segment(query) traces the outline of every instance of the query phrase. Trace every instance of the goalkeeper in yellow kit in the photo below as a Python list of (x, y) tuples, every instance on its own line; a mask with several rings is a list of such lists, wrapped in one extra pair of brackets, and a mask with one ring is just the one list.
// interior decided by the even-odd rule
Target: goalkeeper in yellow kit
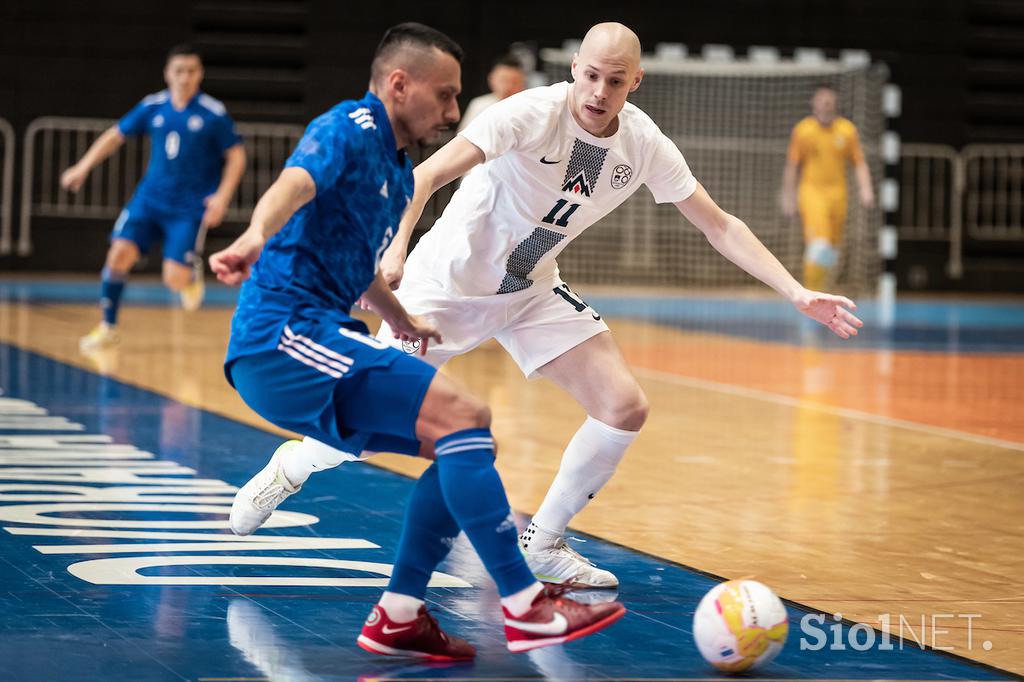
[(811, 99), (812, 115), (803, 119), (793, 128), (783, 179), (783, 211), (788, 216), (794, 215), (799, 207), (805, 237), (804, 284), (808, 289), (819, 290), (826, 286), (829, 275), (837, 260), (847, 209), (846, 162), (853, 164), (858, 186), (860, 202), (866, 208), (874, 207), (875, 202), (870, 173), (861, 148), (856, 127), (851, 121), (837, 115), (836, 92), (829, 86), (819, 86)]

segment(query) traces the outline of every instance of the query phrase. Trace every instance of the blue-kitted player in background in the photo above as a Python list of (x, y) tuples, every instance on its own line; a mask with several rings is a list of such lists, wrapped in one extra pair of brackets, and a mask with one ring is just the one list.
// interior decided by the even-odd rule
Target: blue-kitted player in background
[(93, 169), (115, 152), (129, 135), (148, 135), (152, 141), (148, 170), (115, 223), (102, 277), (101, 305), (104, 319), (80, 341), (80, 349), (86, 353), (117, 345), (120, 341), (116, 328), (120, 302), (130, 270), (155, 241), (163, 240), (163, 281), (172, 291), (180, 292), (184, 309), (193, 311), (201, 305), (203, 294), (201, 259), (193, 258), (199, 229), (218, 227), (243, 174), (246, 160), (243, 144), (222, 102), (198, 90), (204, 74), (200, 56), (190, 45), (177, 45), (170, 50), (163, 73), (168, 89), (148, 96), (96, 140), (78, 162), (63, 172), (60, 181), (63, 188), (77, 193)]
[(380, 43), (372, 65), (370, 90), (361, 100), (342, 102), (310, 124), (278, 179), (259, 200), (246, 233), (210, 260), (213, 271), (227, 284), (245, 281), (233, 320), (225, 368), (228, 379), (250, 407), (275, 425), (303, 434), (304, 441), (287, 441), (236, 495), (229, 520), (234, 533), (250, 535), (314, 472), (379, 450), (422, 456), (435, 460), (418, 481), (410, 498), (391, 582), (365, 623), (357, 643), (372, 653), (444, 660), (472, 659), (476, 649), (463, 639), (445, 634), (424, 606), (424, 596), (432, 573), (463, 530), (499, 588), (509, 650), (522, 651), (577, 639), (608, 626), (626, 612), (620, 603), (582, 605), (537, 582), (518, 549), (516, 526), (494, 462), (495, 448), (487, 406), (433, 367), (368, 335), (366, 326), (348, 314), (359, 297), (386, 321), (397, 338), (422, 344), (441, 339), (431, 321), (406, 313), (379, 274), (379, 260), (392, 239), (413, 192), (412, 166), (403, 149), (411, 143), (431, 141), (458, 119), (461, 48), (446, 35), (418, 23), (392, 27)]

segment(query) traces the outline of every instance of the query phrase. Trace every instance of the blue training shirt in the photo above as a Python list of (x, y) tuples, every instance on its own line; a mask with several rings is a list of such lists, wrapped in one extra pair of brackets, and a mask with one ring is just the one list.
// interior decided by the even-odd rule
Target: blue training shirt
[(169, 213), (192, 214), (203, 211), (203, 200), (216, 191), (221, 179), (226, 150), (242, 142), (223, 103), (200, 91), (179, 112), (172, 104), (169, 91), (165, 90), (146, 97), (119, 121), (118, 128), (123, 135), (148, 135), (151, 139), (151, 153), (146, 173), (135, 190), (135, 198), (143, 200), (147, 205)]
[(274, 349), (286, 323), (294, 317), (332, 320), (340, 325), (365, 331), (365, 325), (348, 315), (354, 303), (374, 280), (381, 256), (396, 232), (403, 214), (413, 194), (412, 165), (404, 151), (396, 150), (396, 141), (383, 103), (369, 91), (361, 101), (343, 101), (310, 123), (285, 166), (302, 168), (310, 174), (316, 185), (316, 197), (296, 212), (281, 230), (268, 241), (248, 280), (243, 284), (232, 324), (226, 364), (238, 357)]

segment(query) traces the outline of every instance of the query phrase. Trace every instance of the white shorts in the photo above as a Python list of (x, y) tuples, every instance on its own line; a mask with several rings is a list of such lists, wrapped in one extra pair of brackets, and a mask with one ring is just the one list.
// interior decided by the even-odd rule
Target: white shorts
[[(436, 324), (443, 339), (441, 344), (431, 343), (423, 359), (438, 368), (452, 357), (467, 353), (491, 338), (496, 339), (509, 353), (527, 378), (537, 378), (539, 368), (592, 337), (609, 329), (602, 317), (559, 279), (548, 286), (537, 284), (522, 292), (476, 297), (465, 297), (451, 292), (434, 280), (422, 277), (412, 278), (406, 277), (395, 294), (409, 313), (425, 316)], [(391, 330), (385, 322), (376, 337), (410, 354), (418, 353), (419, 344), (394, 339)]]

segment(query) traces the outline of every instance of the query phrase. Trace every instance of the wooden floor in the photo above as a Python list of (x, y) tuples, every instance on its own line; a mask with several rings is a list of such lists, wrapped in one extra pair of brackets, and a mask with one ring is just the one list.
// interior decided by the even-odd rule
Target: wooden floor
[[(933, 643), (957, 647), (955, 653), (1024, 674), (1024, 366), (1024, 356), (815, 349), (773, 344), (612, 320), (610, 325), (652, 402), (652, 417), (613, 481), (573, 524), (579, 530), (723, 577), (753, 576), (774, 587), (781, 596), (878, 627), (882, 615), (897, 624), (901, 616), (919, 635), (921, 619), (945, 632)], [(94, 306), (0, 304), (0, 340), (75, 365), (105, 372), (121, 380), (237, 420), (271, 429), (250, 411), (226, 383), (221, 370), (230, 310), (207, 309), (191, 315), (163, 308), (129, 308), (124, 312), (122, 349), (101, 359), (102, 368), (77, 354), (77, 338), (96, 322)], [(555, 473), (562, 448), (585, 416), (577, 406), (546, 381), (528, 382), (498, 346), (488, 346), (452, 362), (447, 370), (491, 403), (500, 447), (499, 466), (515, 508), (535, 511)], [(382, 454), (374, 463), (392, 470), (415, 474), (423, 465), (413, 460)], [(972, 649), (966, 650), (966, 614), (972, 614)]]

